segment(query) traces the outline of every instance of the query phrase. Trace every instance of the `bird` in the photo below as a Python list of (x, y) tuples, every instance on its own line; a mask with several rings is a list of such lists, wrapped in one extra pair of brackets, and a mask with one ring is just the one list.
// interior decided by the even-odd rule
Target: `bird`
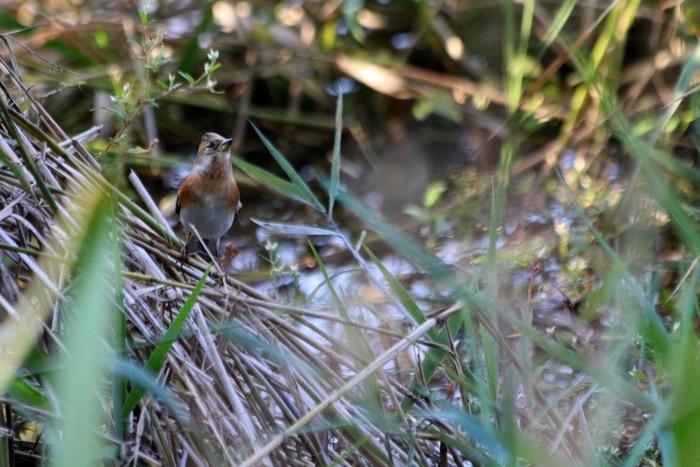
[(237, 212), (241, 207), (239, 189), (233, 176), (233, 171), (230, 160), (230, 149), (233, 141), (213, 132), (203, 134), (191, 172), (182, 182), (179, 188), (176, 203), (176, 213), (187, 234), (187, 239), (182, 251), (183, 258), (199, 250), (199, 239), (203, 240), (209, 252), (220, 262), (219, 249), (221, 239), (231, 227)]

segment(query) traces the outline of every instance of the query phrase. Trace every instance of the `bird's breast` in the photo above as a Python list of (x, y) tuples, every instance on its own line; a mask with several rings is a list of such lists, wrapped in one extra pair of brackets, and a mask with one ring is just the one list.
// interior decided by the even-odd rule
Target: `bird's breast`
[(206, 172), (188, 176), (183, 182), (179, 190), (180, 204), (180, 219), (186, 231), (191, 231), (190, 225), (194, 226), (203, 239), (217, 239), (224, 235), (232, 225), (239, 200), (239, 193), (238, 188), (232, 176), (222, 179), (215, 177), (207, 177)]

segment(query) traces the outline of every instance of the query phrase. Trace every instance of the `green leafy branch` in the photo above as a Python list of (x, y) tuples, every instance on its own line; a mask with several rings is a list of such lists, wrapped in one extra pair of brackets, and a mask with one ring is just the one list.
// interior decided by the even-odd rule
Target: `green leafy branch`
[[(147, 4), (138, 12), (143, 28), (140, 41), (132, 41), (134, 58), (138, 63), (142, 63), (143, 76), (135, 82), (143, 83), (139, 89), (128, 82), (122, 82), (116, 77), (113, 83), (113, 93), (110, 97), (111, 105), (105, 108), (118, 117), (122, 124), (120, 129), (103, 150), (100, 158), (116, 143), (122, 139), (133, 122), (135, 118), (141, 115), (145, 106), (157, 106), (156, 102), (176, 92), (182, 92), (203, 89), (213, 93), (219, 93), (214, 89), (217, 83), (213, 78), (213, 73), (222, 66), (218, 61), (219, 54), (217, 50), (211, 49), (207, 55), (207, 61), (201, 74), (196, 77), (179, 69), (176, 74), (183, 79), (178, 79), (176, 75), (168, 73), (168, 80), (160, 80), (156, 78), (164, 66), (172, 60), (165, 55), (165, 41), (167, 34), (159, 28), (154, 34), (150, 32), (150, 27), (154, 22), (148, 19)], [(158, 87), (154, 94), (154, 81)], [(134, 89), (141, 91), (135, 93)]]

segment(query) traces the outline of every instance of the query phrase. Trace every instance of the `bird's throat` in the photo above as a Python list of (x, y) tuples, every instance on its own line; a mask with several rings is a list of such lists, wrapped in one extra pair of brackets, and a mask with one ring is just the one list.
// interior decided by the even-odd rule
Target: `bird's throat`
[(229, 157), (222, 155), (215, 155), (217, 156), (210, 157), (204, 160), (196, 160), (193, 169), (193, 174), (207, 174), (208, 177), (219, 178), (227, 178), (232, 177), (232, 169)]

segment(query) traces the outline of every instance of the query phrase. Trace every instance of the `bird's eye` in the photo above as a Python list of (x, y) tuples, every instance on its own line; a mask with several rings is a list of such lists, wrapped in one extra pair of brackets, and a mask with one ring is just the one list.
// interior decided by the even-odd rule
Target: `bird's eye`
[(209, 149), (214, 149), (216, 146), (217, 145), (213, 142), (210, 142), (206, 147)]

